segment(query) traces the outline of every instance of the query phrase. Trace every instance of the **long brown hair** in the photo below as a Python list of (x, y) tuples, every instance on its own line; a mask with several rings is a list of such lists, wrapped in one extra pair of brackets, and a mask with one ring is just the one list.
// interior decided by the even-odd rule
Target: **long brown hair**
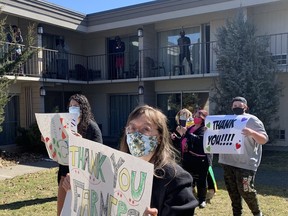
[[(170, 138), (170, 134), (167, 125), (167, 117), (158, 109), (147, 105), (143, 105), (135, 108), (130, 114), (127, 121), (126, 126), (130, 123), (130, 121), (135, 119), (141, 116), (141, 115), (145, 115), (151, 122), (157, 126), (157, 129), (160, 136), (159, 139), (159, 143), (156, 149), (154, 154), (149, 162), (153, 163), (155, 172), (162, 169), (164, 165), (169, 164), (175, 164), (176, 154)], [(130, 153), (126, 140), (126, 133), (124, 133), (121, 140), (120, 145), (120, 151), (127, 152), (125, 153)]]
[(79, 104), (80, 108), (81, 115), (79, 116), (81, 117), (80, 120), (79, 124), (77, 126), (78, 133), (82, 135), (83, 138), (84, 136), (85, 138), (87, 129), (90, 120), (95, 121), (94, 118), (93, 113), (92, 113), (90, 104), (88, 100), (85, 95), (79, 94), (73, 94), (69, 99), (69, 104), (71, 100), (74, 100)]

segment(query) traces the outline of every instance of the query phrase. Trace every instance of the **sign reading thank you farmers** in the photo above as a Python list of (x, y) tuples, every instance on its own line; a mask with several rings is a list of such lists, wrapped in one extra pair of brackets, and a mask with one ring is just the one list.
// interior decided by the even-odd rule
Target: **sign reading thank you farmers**
[(69, 133), (69, 165), (70, 173), (71, 193), (67, 193), (64, 206), (61, 215), (81, 216), (104, 215), (110, 216), (131, 215), (143, 215), (146, 207), (150, 206), (150, 201), (151, 197), (154, 165), (124, 152), (118, 151), (109, 147), (83, 138)]

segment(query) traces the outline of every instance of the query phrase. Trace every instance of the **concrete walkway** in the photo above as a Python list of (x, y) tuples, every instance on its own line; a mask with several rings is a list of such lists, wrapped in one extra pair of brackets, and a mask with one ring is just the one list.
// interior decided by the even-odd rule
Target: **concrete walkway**
[[(25, 164), (20, 164), (13, 166), (0, 168), (0, 180), (9, 179), (22, 175), (29, 173), (33, 173), (41, 171), (47, 169), (55, 167), (58, 167), (58, 163), (55, 162), (50, 159), (43, 159), (37, 162)], [(257, 185), (259, 184), (268, 186), (272, 186), (281, 187), (288, 190), (288, 172), (286, 171), (281, 172), (277, 171), (269, 170), (262, 170), (261, 165), (260, 166), (256, 175), (256, 179), (255, 181)], [(222, 168), (218, 166), (214, 166), (213, 169), (215, 174), (216, 180), (223, 180), (223, 170)]]
[[(257, 172), (255, 180), (255, 185), (264, 185), (268, 187), (274, 187), (274, 186), (288, 190), (288, 173), (287, 171), (283, 172), (270, 170), (261, 170), (261, 164)], [(214, 166), (213, 169), (215, 176), (216, 180), (223, 181), (224, 181), (223, 175), (223, 171), (222, 167), (216, 166)]]
[(13, 166), (6, 167), (0, 168), (0, 180), (9, 179), (13, 178), (17, 176), (23, 175), (29, 173), (33, 173), (37, 172), (54, 167), (58, 167), (58, 164), (55, 162), (49, 159), (42, 159), (42, 160), (32, 163), (24, 164), (20, 164)]

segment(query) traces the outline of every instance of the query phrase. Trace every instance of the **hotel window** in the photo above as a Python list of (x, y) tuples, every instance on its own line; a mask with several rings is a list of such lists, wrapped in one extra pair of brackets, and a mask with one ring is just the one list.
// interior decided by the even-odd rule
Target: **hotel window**
[(180, 92), (176, 93), (162, 93), (157, 95), (157, 107), (160, 108), (167, 117), (169, 122), (168, 123), (170, 130), (174, 130), (176, 126), (175, 120), (175, 116), (179, 110), (183, 108), (188, 108), (186, 109), (190, 110), (193, 114), (196, 110), (205, 108), (207, 110), (208, 105), (209, 93), (207, 92), (199, 92), (195, 93), (191, 92)]
[[(178, 40), (180, 36), (180, 31), (183, 29), (175, 29), (177, 30), (172, 30), (160, 32), (158, 34), (158, 57), (159, 61), (163, 61), (166, 69), (166, 71), (171, 71), (173, 70), (173, 66), (178, 65), (179, 65), (179, 48), (177, 40)], [(197, 73), (199, 72), (200, 64), (200, 45), (201, 39), (200, 41), (201, 35), (200, 26), (196, 26), (196, 27), (185, 28), (184, 30), (185, 32), (185, 36), (189, 37), (191, 44), (189, 47), (190, 53), (190, 59), (192, 60), (193, 70)], [(183, 63), (184, 67), (188, 69), (189, 67), (187, 61), (184, 59)]]

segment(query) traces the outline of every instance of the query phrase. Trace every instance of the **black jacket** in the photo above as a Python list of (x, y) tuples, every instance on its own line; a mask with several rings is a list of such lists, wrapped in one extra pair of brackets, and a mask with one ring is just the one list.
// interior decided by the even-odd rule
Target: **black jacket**
[[(205, 129), (204, 124), (192, 133), (191, 132), (190, 134), (188, 129), (184, 137), (187, 138), (188, 150), (194, 153), (201, 155), (205, 155), (209, 165), (212, 165), (212, 161), (213, 155), (211, 154), (206, 154), (204, 151), (203, 137), (204, 135)], [(184, 156), (184, 160), (186, 159), (187, 161), (187, 158), (189, 162), (187, 163), (191, 163), (192, 162), (188, 159), (196, 156), (192, 155), (188, 151)]]
[(97, 123), (91, 120), (90, 119), (89, 125), (88, 125), (85, 137), (83, 135), (83, 138), (93, 141), (100, 143), (103, 143), (102, 134), (100, 129)]
[(198, 202), (194, 196), (192, 190), (192, 184), (193, 180), (190, 174), (178, 165), (177, 164), (173, 165), (169, 164), (164, 167), (165, 174), (163, 174), (163, 171), (156, 172), (161, 175), (161, 174), (165, 175), (161, 178), (154, 176), (153, 183), (151, 203), (151, 208), (158, 208), (158, 216), (193, 216), (195, 208), (198, 206)]
[[(97, 123), (91, 120), (90, 120), (85, 136), (83, 136), (83, 138), (100, 143), (103, 143), (102, 134), (100, 129)], [(69, 166), (67, 166), (59, 164), (59, 169), (57, 179), (59, 184), (61, 177), (62, 176), (66, 176), (69, 171)]]

